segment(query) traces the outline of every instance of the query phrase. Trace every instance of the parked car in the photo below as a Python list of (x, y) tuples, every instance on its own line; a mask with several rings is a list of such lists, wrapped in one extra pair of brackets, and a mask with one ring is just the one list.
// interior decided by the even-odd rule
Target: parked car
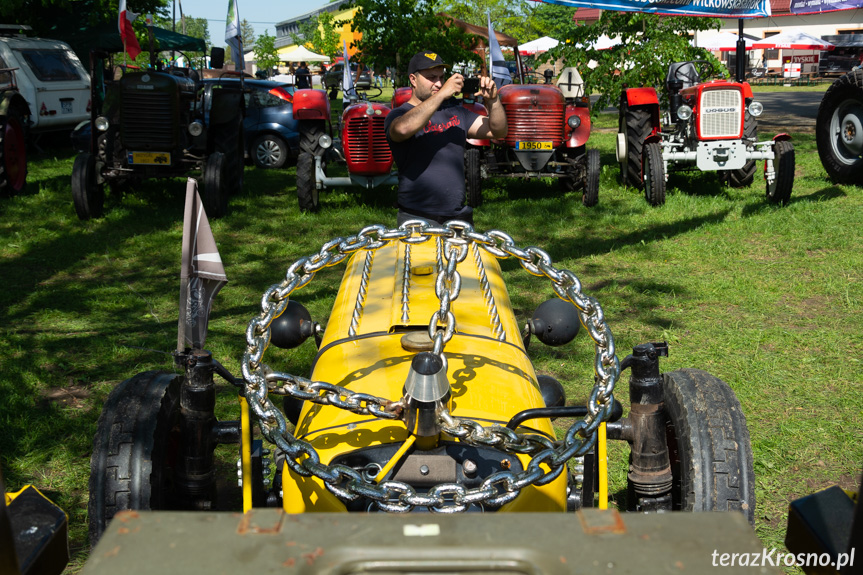
[[(334, 88), (341, 89), (342, 87), (344, 63), (340, 62), (330, 66), (324, 76), (324, 84), (326, 89), (330, 89)], [(372, 74), (369, 68), (364, 66), (361, 72), (357, 76), (357, 72), (359, 65), (353, 61), (350, 65), (355, 87), (359, 89), (369, 89), (372, 85)]]
[[(259, 168), (275, 169), (284, 167), (289, 157), (296, 158), (299, 150), (299, 134), (297, 122), (293, 115), (293, 102), (294, 86), (270, 80), (247, 80), (244, 83), (246, 87), (245, 100), (246, 114), (243, 125), (245, 158)], [(204, 84), (225, 85), (234, 88), (240, 86), (237, 78), (204, 79)]]
[(86, 70), (69, 45), (61, 41), (28, 37), (17, 32), (24, 30), (30, 30), (30, 26), (0, 25), (0, 69), (15, 69), (15, 79), (18, 90), (30, 107), (28, 132), (34, 133), (57, 130), (71, 130), (81, 122), (90, 119), (90, 79)]

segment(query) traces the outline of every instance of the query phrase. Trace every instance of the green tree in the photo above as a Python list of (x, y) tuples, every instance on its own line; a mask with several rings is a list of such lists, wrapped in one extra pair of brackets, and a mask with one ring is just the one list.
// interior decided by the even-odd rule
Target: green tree
[(304, 46), (314, 52), (334, 58), (342, 54), (342, 46), (337, 28), (347, 23), (343, 20), (336, 20), (330, 12), (321, 12), (318, 16), (299, 25), (299, 34), (292, 34), (292, 39), (296, 44)]
[(258, 37), (254, 45), (254, 49), (258, 70), (265, 70), (269, 76), (273, 68), (278, 65), (280, 59), (275, 44), (275, 37), (269, 35), (266, 30), (263, 34)]
[(256, 37), (253, 25), (244, 18), (241, 22), (241, 35), (244, 46), (254, 46), (256, 42)]
[[(700, 59), (714, 62), (714, 72), (719, 73), (722, 68), (718, 60), (704, 49), (693, 47), (689, 42), (689, 31), (699, 31), (719, 28), (719, 20), (714, 18), (692, 17), (665, 17), (653, 14), (641, 13), (604, 11), (595, 25), (574, 27), (569, 36), (557, 47), (549, 51), (542, 60), (552, 62), (561, 58), (567, 66), (576, 66), (584, 81), (586, 93), (600, 95), (593, 108), (595, 113), (617, 102), (624, 86), (651, 86), (659, 88), (663, 85), (669, 64), (676, 62)], [(621, 39), (622, 43), (607, 50), (596, 50), (589, 47), (603, 34)], [(595, 61), (598, 65), (594, 68), (588, 68), (589, 61)]]
[(436, 14), (434, 2), (426, 0), (355, 0), (354, 4), (358, 9), (351, 26), (362, 33), (362, 39), (355, 44), (365, 62), (371, 62), (380, 67), (392, 67), (395, 71), (397, 85), (407, 86), (407, 69), (411, 56), (422, 50), (433, 50), (440, 54), (444, 61), (452, 64), (471, 61), (479, 63), (479, 58), (469, 49), (476, 45), (476, 38), (453, 26), (447, 26), (445, 18)]

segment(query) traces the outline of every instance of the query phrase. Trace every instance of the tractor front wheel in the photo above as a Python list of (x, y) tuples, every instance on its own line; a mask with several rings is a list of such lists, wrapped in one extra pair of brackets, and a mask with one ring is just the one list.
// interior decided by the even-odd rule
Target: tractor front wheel
[(655, 142), (651, 142), (644, 146), (643, 171), (643, 183), (645, 198), (651, 206), (659, 206), (665, 204), (666, 184), (661, 149), (659, 143)]
[(755, 516), (755, 505), (753, 459), (749, 434), (740, 403), (733, 391), (725, 382), (706, 372), (695, 369), (681, 369), (663, 375), (663, 390), (666, 413), (666, 434), (672, 471), (672, 509), (687, 511), (741, 511), (751, 524)]
[(26, 121), (24, 112), (14, 102), (9, 108), (5, 116), (0, 116), (0, 196), (9, 196), (23, 192), (26, 185), (27, 168), (26, 143)]
[(584, 174), (583, 185), (582, 202), (585, 207), (592, 207), (598, 204), (600, 169), (600, 156), (599, 151), (595, 149), (587, 150), (586, 159), (586, 168)]
[(76, 157), (73, 165), (71, 185), (74, 205), (79, 219), (84, 220), (101, 217), (104, 203), (104, 185), (98, 182), (98, 178), (96, 157), (89, 153), (81, 153)]
[(816, 125), (816, 137), (817, 147), (821, 161), (830, 179), (835, 183), (859, 185), (863, 182), (863, 67), (850, 72), (833, 83), (825, 93), (818, 110)]
[(785, 205), (789, 202), (793, 185), (795, 165), (795, 155), (793, 144), (789, 141), (785, 140), (781, 140), (775, 143), (773, 166), (774, 164), (775, 177), (772, 183), (767, 183), (766, 188), (766, 195), (769, 202), (774, 204)]
[(643, 108), (624, 106), (619, 118), (619, 133), (623, 135), (625, 140), (625, 154), (619, 159), (621, 170), (621, 183), (627, 183), (637, 189), (642, 189), (643, 184), (642, 177), (642, 165), (644, 141), (650, 134), (652, 130), (650, 112)]
[(178, 458), (180, 437), (179, 406), (182, 377), (172, 373), (152, 371), (139, 374), (119, 384), (110, 394), (99, 417), (97, 431), (93, 441), (88, 507), (90, 544), (94, 547), (116, 513), (126, 510), (164, 510), (176, 507), (173, 474)]
[(471, 148), (465, 151), (465, 184), (467, 205), (474, 208), (479, 207), (482, 203), (482, 185), (480, 155), (480, 150), (475, 148)]
[(214, 152), (209, 155), (204, 166), (203, 173), (204, 185), (202, 197), (202, 201), (208, 217), (219, 218), (227, 213), (229, 194), (229, 167), (227, 158), (220, 152)]
[[(727, 183), (731, 188), (741, 188), (750, 186), (753, 183), (756, 170), (756, 160), (749, 160), (742, 168), (734, 170), (725, 170), (719, 171), (720, 182)], [(747, 109), (745, 116), (743, 139), (748, 141), (757, 142), (757, 119), (750, 114)]]
[(301, 152), (298, 157), (296, 171), (297, 174), (296, 179), (298, 203), (301, 211), (308, 212), (316, 212), (320, 209), (319, 198), (319, 192), (316, 185), (315, 164), (315, 156), (306, 152)]

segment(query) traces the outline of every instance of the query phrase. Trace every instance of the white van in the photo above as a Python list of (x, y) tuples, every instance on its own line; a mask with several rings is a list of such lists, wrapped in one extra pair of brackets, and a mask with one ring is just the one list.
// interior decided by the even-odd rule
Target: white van
[(19, 91), (30, 106), (30, 132), (38, 132), (71, 129), (84, 120), (89, 120), (90, 90), (89, 74), (69, 45), (61, 41), (28, 37), (8, 32), (10, 28), (16, 31), (28, 28), (24, 26), (0, 26), (0, 68), (17, 68), (15, 75)]

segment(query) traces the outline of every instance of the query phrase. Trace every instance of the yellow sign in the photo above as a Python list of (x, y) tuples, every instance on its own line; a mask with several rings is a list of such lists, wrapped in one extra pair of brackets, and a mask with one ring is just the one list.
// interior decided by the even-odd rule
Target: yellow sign
[(170, 153), (158, 152), (130, 152), (128, 155), (128, 164), (133, 165), (171, 165)]
[(553, 150), (553, 145), (551, 141), (521, 141), (516, 143), (516, 150)]

